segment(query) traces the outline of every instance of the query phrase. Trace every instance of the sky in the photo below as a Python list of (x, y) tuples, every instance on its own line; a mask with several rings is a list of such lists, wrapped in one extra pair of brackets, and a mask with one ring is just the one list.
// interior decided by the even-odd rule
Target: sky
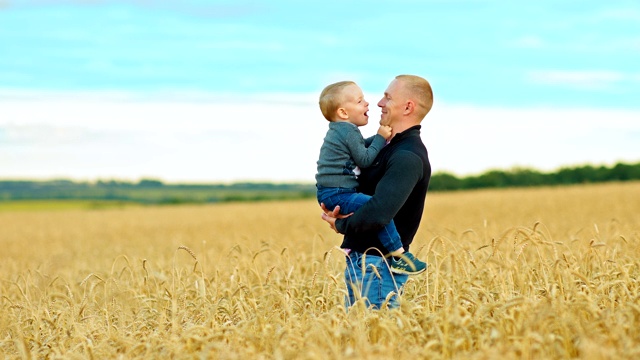
[(601, 165), (640, 161), (640, 3), (636, 0), (603, 1), (547, 0), (526, 3), (494, 0), (295, 1), (191, 0), (170, 1), (49, 0), (0, 0), (0, 179), (42, 179), (65, 178), (80, 180), (153, 178), (169, 182), (205, 183), (242, 181), (313, 182), (319, 149), (328, 126), (316, 105), (321, 88), (337, 80), (356, 80), (370, 103), (369, 125), (360, 128), (365, 137), (375, 134), (380, 112), (376, 105), (389, 82), (398, 74), (417, 74), (429, 80), (434, 90), (434, 107), (422, 123), (422, 137), (428, 148), (433, 171), (465, 176), (493, 169), (531, 168), (543, 171), (586, 164)]

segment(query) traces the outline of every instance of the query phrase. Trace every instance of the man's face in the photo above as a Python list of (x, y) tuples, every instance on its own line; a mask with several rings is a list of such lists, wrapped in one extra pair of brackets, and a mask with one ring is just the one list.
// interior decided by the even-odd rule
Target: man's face
[(368, 122), (368, 107), (369, 103), (365, 100), (362, 90), (356, 85), (350, 85), (344, 89), (344, 103), (342, 108), (344, 108), (348, 115), (348, 121), (358, 126), (365, 126)]
[(405, 105), (405, 97), (402, 90), (402, 85), (398, 79), (394, 79), (389, 85), (385, 91), (384, 96), (377, 104), (381, 109), (381, 116), (380, 125), (393, 126), (393, 123), (399, 119), (403, 112)]

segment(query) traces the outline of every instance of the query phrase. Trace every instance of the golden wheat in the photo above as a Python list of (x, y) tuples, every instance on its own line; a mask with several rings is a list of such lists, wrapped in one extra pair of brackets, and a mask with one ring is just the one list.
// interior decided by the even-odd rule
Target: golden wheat
[(501, 359), (524, 358), (634, 359), (640, 356), (640, 283), (640, 182), (553, 188), (494, 190), (429, 194), (423, 222), (415, 240), (414, 251), (429, 262), (428, 273), (408, 279), (398, 309), (375, 311), (366, 308), (362, 300), (347, 312), (343, 305), (346, 288), (343, 280), (344, 258), (336, 247), (341, 239), (320, 220), (320, 209), (314, 201), (57, 211), (0, 212), (0, 354), (7, 358), (95, 358), (336, 359), (359, 358)]

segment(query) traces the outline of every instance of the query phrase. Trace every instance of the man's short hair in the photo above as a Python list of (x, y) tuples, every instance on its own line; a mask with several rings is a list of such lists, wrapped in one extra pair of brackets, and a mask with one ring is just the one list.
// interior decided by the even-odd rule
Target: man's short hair
[(329, 85), (324, 88), (320, 95), (319, 101), (319, 105), (322, 113), (325, 118), (329, 121), (334, 121), (335, 116), (338, 109), (344, 100), (342, 94), (344, 88), (351, 85), (355, 85), (355, 82), (351, 81), (341, 81)]
[(411, 96), (414, 97), (417, 102), (417, 113), (422, 120), (431, 109), (433, 104), (433, 92), (430, 83), (425, 79), (419, 76), (413, 75), (399, 75), (395, 77), (404, 83)]

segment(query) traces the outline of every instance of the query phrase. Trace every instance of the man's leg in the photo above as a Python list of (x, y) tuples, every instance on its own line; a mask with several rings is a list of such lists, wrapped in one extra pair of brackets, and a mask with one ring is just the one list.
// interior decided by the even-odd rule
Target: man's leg
[(402, 287), (407, 282), (407, 275), (391, 273), (384, 258), (377, 256), (366, 256), (353, 250), (346, 259), (345, 280), (348, 292), (348, 296), (346, 300), (347, 307), (351, 306), (357, 301), (362, 298), (366, 298), (365, 302), (367, 306), (373, 305), (374, 309), (381, 309), (390, 293), (394, 294), (390, 296), (388, 304), (389, 308), (394, 308), (398, 306), (398, 302), (397, 297)]

